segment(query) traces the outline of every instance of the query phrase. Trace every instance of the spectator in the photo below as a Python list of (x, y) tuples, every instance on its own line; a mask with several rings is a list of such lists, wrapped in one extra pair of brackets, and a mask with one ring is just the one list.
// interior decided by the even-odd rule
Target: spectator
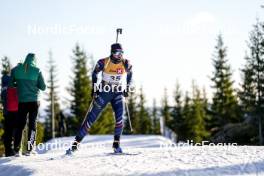
[(9, 90), (8, 85), (10, 78), (10, 74), (9, 76), (10, 69), (9, 72), (4, 72), (1, 81), (2, 81), (1, 94), (1, 98), (3, 106), (4, 126), (4, 135), (3, 135), (5, 151), (5, 156), (7, 157), (12, 156), (15, 154), (14, 151), (13, 142), (14, 126), (17, 115), (18, 107), (18, 103), (16, 89), (10, 89)]
[(28, 116), (28, 123), (27, 150), (25, 155), (30, 155), (32, 151), (35, 142), (36, 134), (36, 121), (38, 113), (39, 103), (39, 90), (45, 91), (46, 87), (42, 74), (39, 68), (36, 67), (36, 59), (35, 54), (29, 53), (26, 58), (23, 64), (20, 64), (11, 71), (10, 87), (17, 87), (19, 104), (18, 105), (18, 116), (16, 122), (15, 136), (14, 143), (14, 151), (16, 156), (20, 156), (20, 153), (19, 153), (21, 145), (22, 133), (27, 121)]

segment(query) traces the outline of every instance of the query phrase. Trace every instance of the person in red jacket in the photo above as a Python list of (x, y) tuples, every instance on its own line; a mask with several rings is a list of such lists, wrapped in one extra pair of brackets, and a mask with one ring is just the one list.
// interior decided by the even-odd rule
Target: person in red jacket
[(1, 98), (3, 106), (4, 124), (4, 135), (3, 135), (5, 151), (5, 156), (7, 157), (15, 155), (13, 143), (13, 139), (15, 137), (13, 136), (15, 127), (15, 121), (17, 117), (18, 109), (18, 98), (17, 93), (15, 88), (8, 88), (8, 84), (10, 80), (10, 77), (8, 72), (3, 72), (3, 75), (1, 81), (2, 81), (1, 94)]

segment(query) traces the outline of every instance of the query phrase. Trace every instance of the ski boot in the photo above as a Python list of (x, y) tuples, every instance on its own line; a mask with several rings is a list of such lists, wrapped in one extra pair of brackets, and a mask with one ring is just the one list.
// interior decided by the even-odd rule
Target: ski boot
[(77, 151), (80, 143), (76, 141), (74, 141), (71, 147), (67, 150), (66, 151), (66, 155), (71, 155), (76, 151)]
[(116, 154), (123, 153), (122, 148), (120, 146), (120, 142), (118, 141), (114, 141), (113, 144), (114, 153)]

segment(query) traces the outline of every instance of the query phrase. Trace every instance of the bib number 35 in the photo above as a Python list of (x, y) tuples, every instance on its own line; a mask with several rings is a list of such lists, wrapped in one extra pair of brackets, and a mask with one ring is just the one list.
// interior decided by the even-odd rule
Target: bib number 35
[(120, 81), (121, 80), (121, 76), (111, 76), (112, 81)]

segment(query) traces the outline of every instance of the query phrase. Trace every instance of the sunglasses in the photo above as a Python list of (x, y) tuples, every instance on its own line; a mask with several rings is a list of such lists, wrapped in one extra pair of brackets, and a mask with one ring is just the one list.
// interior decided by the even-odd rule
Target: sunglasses
[(121, 55), (125, 52), (121, 51), (115, 51), (111, 53), (114, 55)]

